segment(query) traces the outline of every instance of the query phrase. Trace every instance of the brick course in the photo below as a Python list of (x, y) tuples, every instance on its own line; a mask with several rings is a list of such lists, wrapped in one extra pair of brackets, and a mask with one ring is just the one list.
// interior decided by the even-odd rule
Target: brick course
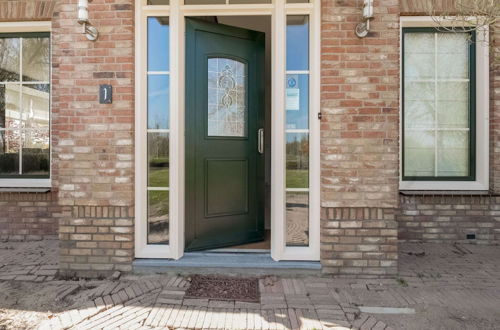
[(323, 273), (332, 274), (336, 276), (379, 277), (385, 277), (397, 274), (397, 226), (395, 209), (371, 208), (324, 208), (322, 212), (321, 235), (321, 260)]
[[(481, 244), (500, 243), (500, 197), (492, 195), (425, 195), (401, 195), (400, 200), (401, 209), (397, 217), (399, 229), (399, 240), (404, 241), (445, 242), (472, 242)], [(475, 234), (475, 239), (467, 239), (467, 234)]]
[(38, 193), (14, 192), (0, 192), (0, 240), (39, 240), (46, 236), (57, 235), (59, 226), (58, 219), (68, 215), (70, 210), (58, 205), (56, 192)]
[(68, 276), (76, 275), (84, 277), (93, 277), (99, 274), (105, 274), (114, 271), (130, 271), (133, 258), (134, 226), (134, 210), (130, 207), (100, 206), (74, 206), (72, 210), (71, 216), (61, 220), (59, 229), (60, 247), (60, 274)]

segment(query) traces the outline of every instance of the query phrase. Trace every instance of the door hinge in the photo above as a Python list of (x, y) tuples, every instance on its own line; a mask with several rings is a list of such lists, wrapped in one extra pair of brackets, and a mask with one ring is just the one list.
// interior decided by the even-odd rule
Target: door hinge
[(318, 112), (318, 119), (321, 120), (322, 118), (322, 113), (320, 112)]

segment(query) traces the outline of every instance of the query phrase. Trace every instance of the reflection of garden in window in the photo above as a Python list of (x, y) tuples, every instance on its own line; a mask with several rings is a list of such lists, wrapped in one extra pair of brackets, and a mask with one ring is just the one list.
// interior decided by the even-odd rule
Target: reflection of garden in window
[(286, 180), (288, 188), (308, 188), (309, 186), (308, 180), (309, 174), (309, 139), (308, 134), (300, 133), (288, 134), (286, 148)]
[(170, 93), (169, 50), (169, 17), (148, 17), (148, 42), (147, 51), (148, 55), (147, 74), (147, 166), (147, 226), (148, 230), (147, 239), (148, 244), (169, 244), (169, 154), (170, 130), (169, 111)]
[(9, 178), (48, 178), (50, 170), (49, 133), (50, 89), (49, 81), (50, 61), (49, 38), (48, 33), (0, 34), (0, 177)]

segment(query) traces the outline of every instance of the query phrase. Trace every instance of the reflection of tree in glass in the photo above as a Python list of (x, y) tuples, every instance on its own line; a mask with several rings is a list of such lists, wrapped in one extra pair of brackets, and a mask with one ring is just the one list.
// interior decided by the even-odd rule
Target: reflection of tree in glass
[(32, 81), (34, 80), (39, 81), (44, 81), (48, 80), (48, 72), (50, 57), (48, 42), (49, 38), (23, 38), (23, 57), (22, 61), (23, 73), (23, 80)]
[(309, 158), (308, 160), (309, 150), (309, 142), (308, 137), (309, 136), (305, 135), (299, 138), (296, 134), (292, 140), (288, 140), (286, 145), (287, 153), (287, 167), (290, 169), (294, 168), (299, 169), (307, 169), (309, 164)]

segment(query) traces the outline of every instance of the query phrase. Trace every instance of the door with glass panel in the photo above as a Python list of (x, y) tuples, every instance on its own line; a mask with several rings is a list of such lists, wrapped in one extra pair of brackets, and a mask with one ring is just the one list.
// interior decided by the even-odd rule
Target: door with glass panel
[(186, 250), (191, 251), (225, 247), (263, 240), (264, 236), (264, 209), (263, 205), (264, 191), (264, 112), (263, 87), (264, 33), (191, 19), (187, 19), (186, 26), (186, 198)]

